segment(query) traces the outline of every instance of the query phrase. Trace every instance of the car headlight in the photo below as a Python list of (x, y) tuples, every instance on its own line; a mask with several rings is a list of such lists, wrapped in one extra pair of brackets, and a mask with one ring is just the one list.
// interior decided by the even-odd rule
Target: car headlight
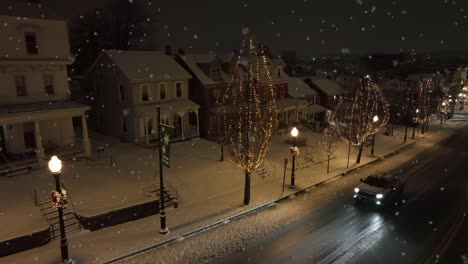
[(361, 190), (358, 188), (356, 188), (354, 189), (355, 193), (357, 193)]
[(376, 198), (379, 199), (383, 198), (383, 194), (378, 194), (377, 193)]

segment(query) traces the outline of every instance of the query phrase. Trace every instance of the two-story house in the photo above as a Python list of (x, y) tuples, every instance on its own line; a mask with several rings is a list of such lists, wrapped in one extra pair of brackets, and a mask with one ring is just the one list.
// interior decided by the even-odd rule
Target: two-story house
[(230, 53), (228, 54), (178, 54), (175, 59), (194, 77), (189, 80), (190, 92), (190, 99), (200, 105), (200, 133), (202, 137), (209, 138), (215, 137), (221, 134), (222, 128), (222, 118), (218, 106), (221, 101), (221, 97), (228, 85), (231, 78), (229, 74), (230, 63), (235, 54)]
[(70, 52), (66, 21), (10, 16), (0, 16), (0, 82), (3, 86), (0, 90), (0, 158), (1, 162), (9, 162), (27, 159), (44, 163), (50, 154), (55, 154), (58, 150), (62, 154), (82, 151), (86, 154), (90, 155), (90, 145), (85, 112), (90, 108), (70, 99), (68, 83), (67, 68), (72, 62)]
[[(300, 78), (296, 77), (292, 77), (287, 80), (288, 90), (288, 94), (290, 98), (306, 101), (300, 105), (301, 107), (297, 107), (297, 112), (296, 110), (297, 117), (296, 119), (308, 126), (312, 128), (319, 128), (321, 119), (326, 108), (317, 103), (318, 99), (318, 93), (307, 84)], [(288, 114), (285, 119), (290, 118)], [(305, 104), (307, 108), (302, 107)]]
[(161, 110), (161, 122), (174, 127), (174, 133), (173, 140), (183, 140), (199, 136), (199, 122), (198, 113), (199, 105), (189, 99), (189, 81), (192, 77), (170, 56), (158, 51), (142, 51), (104, 50), (98, 57), (87, 73), (85, 77), (91, 87), (93, 98), (90, 98), (93, 108), (91, 119), (93, 127), (98, 131), (104, 134), (119, 138), (124, 141), (134, 142), (140, 145), (149, 146), (156, 142), (158, 138), (157, 123), (157, 105)]
[(343, 88), (339, 85), (337, 81), (330, 79), (316, 79), (308, 77), (303, 80), (319, 94), (319, 98), (317, 103), (329, 109), (334, 109), (340, 98), (345, 92)]

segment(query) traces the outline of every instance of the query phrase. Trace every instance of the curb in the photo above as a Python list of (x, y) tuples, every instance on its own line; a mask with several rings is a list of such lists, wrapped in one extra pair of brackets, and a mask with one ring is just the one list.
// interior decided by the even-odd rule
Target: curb
[(305, 188), (296, 191), (291, 194), (289, 194), (252, 208), (247, 210), (225, 218), (204, 226), (187, 232), (181, 235), (162, 241), (158, 243), (138, 250), (121, 256), (107, 261), (103, 262), (103, 264), (108, 264), (117, 263), (120, 261), (130, 258), (149, 251), (174, 242), (183, 240), (222, 225), (238, 219), (256, 212), (274, 205), (279, 202), (288, 198), (293, 195), (297, 195), (319, 186), (336, 178), (342, 177), (351, 172), (359, 168), (367, 165), (381, 160), (385, 158), (396, 154), (407, 149), (415, 145), (417, 141), (414, 141), (402, 147), (384, 155), (376, 158), (374, 160), (351, 169), (344, 170), (344, 171), (336, 175)]

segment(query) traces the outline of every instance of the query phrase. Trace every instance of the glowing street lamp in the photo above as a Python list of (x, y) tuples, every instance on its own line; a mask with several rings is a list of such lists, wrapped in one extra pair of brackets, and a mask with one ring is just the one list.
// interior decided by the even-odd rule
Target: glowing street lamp
[(299, 133), (298, 129), (295, 127), (293, 127), (292, 131), (291, 129), (291, 134), (293, 138), (293, 145), (290, 152), (291, 152), (292, 158), (292, 164), (291, 179), (291, 183), (290, 188), (295, 188), (295, 158), (298, 153), (298, 149), (296, 146), (296, 139)]
[(53, 176), (55, 180), (55, 191), (52, 191), (52, 200), (53, 206), (57, 208), (58, 212), (60, 229), (60, 243), (62, 263), (70, 264), (75, 263), (74, 260), (69, 257), (68, 248), (68, 244), (65, 231), (65, 225), (63, 215), (63, 209), (66, 208), (68, 202), (65, 190), (61, 188), (61, 184), (60, 179), (62, 167), (62, 161), (56, 156), (52, 156), (48, 163), (48, 167)]
[[(374, 156), (375, 142), (375, 134), (377, 133), (374, 133), (372, 139), (372, 145), (371, 152), (371, 156)], [(379, 118), (376, 114), (373, 118), (373, 123), (374, 123), (378, 122)]]

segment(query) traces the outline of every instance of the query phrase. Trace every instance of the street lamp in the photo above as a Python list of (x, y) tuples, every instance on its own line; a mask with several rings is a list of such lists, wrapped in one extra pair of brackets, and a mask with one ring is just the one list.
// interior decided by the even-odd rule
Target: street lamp
[(443, 102), (442, 103), (442, 107), (440, 113), (440, 119), (441, 117), (440, 121), (440, 124), (444, 123), (443, 122), (444, 117), (445, 113), (445, 109), (446, 103), (445, 101)]
[[(371, 156), (374, 156), (375, 142), (375, 134), (377, 133), (374, 133), (373, 136), (372, 141)], [(373, 118), (373, 123), (374, 123), (378, 122), (379, 118), (376, 114)]]
[(412, 135), (412, 139), (415, 139), (415, 129), (418, 124), (419, 119), (418, 121), (418, 119), (419, 109), (416, 109), (416, 116), (417, 117), (413, 118), (413, 123), (416, 125), (413, 125)]
[(66, 197), (66, 193), (62, 190), (60, 180), (62, 165), (62, 161), (56, 156), (52, 156), (48, 164), (49, 169), (53, 176), (55, 180), (55, 187), (56, 185), (55, 191), (52, 192), (52, 201), (53, 205), (57, 208), (59, 217), (60, 233), (61, 238), (60, 241), (61, 254), (62, 262), (68, 264), (75, 262), (69, 257), (68, 248), (68, 244), (65, 231), (65, 226), (63, 216), (63, 209), (66, 208), (67, 202)]
[(291, 150), (292, 160), (292, 164), (291, 179), (291, 183), (290, 188), (295, 188), (295, 156), (297, 155), (296, 140), (297, 137), (299, 133), (298, 129), (295, 127), (293, 127), (292, 131), (291, 129), (291, 134), (293, 138), (293, 146)]

